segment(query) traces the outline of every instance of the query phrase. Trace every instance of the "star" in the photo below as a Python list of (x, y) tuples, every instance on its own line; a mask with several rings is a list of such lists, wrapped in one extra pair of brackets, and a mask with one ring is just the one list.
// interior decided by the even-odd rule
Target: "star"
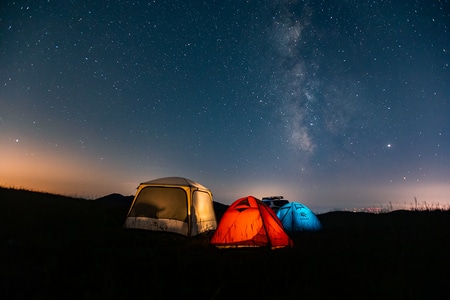
[[(183, 176), (203, 184), (213, 191), (216, 201), (228, 204), (248, 194), (281, 194), (292, 201), (305, 201), (309, 207), (345, 208), (348, 203), (372, 206), (391, 201), (406, 202), (414, 192), (424, 199), (450, 202), (448, 183), (450, 176), (449, 98), (450, 94), (449, 51), (450, 39), (446, 1), (414, 1), (414, 6), (391, 0), (388, 11), (374, 18), (374, 12), (386, 11), (386, 1), (370, 1), (370, 5), (357, 5), (352, 1), (331, 1), (325, 10), (318, 1), (232, 1), (225, 1), (147, 1), (110, 1), (106, 9), (100, 4), (87, 6), (76, 0), (70, 9), (56, 1), (46, 1), (41, 5), (22, 5), (22, 1), (7, 1), (0, 13), (0, 41), (0, 185), (24, 186), (28, 182), (35, 182), (31, 187), (66, 194), (86, 194), (97, 196), (113, 193), (131, 194), (140, 182), (168, 176)], [(429, 165), (428, 176), (420, 181), (402, 180), (405, 171)], [(91, 162), (100, 162), (107, 172), (93, 178), (86, 178)], [(35, 153), (33, 163), (25, 163), (16, 150), (22, 147), (29, 153)], [(42, 166), (60, 166), (62, 171), (46, 174), (46, 186), (42, 181)], [(85, 185), (79, 182), (81, 177), (95, 184)], [(15, 179), (6, 164), (14, 165)], [(396, 179), (386, 188), (386, 177)]]

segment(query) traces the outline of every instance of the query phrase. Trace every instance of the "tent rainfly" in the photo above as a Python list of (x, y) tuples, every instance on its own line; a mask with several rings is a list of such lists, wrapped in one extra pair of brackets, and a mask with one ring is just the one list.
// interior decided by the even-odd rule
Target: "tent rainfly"
[(231, 204), (225, 212), (220, 221), (217, 228), (212, 237), (210, 243), (219, 248), (261, 247), (269, 247), (273, 249), (287, 247), (292, 247), (293, 243), (285, 231), (280, 221), (276, 216), (272, 209), (260, 200), (252, 196), (248, 196), (237, 200)]
[(213, 203), (212, 193), (209, 189), (198, 183), (189, 179), (180, 177), (165, 177), (146, 182), (140, 184), (138, 188), (131, 206), (127, 215), (124, 227), (128, 228), (141, 229), (155, 231), (163, 231), (172, 232), (187, 236), (194, 236), (217, 228), (217, 223)]
[(313, 231), (321, 229), (321, 224), (316, 216), (309, 208), (304, 205), (297, 202), (291, 202), (284, 205), (277, 211), (276, 215), (281, 221), (286, 231), (290, 232), (299, 231)]

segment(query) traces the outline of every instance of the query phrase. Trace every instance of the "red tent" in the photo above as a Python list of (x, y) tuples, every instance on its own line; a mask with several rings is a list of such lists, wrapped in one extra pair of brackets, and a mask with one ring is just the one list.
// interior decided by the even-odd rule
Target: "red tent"
[(237, 200), (232, 204), (228, 208), (223, 215), (213, 236), (210, 243), (215, 246), (220, 248), (239, 247), (269, 247), (273, 248), (292, 247), (293, 243), (285, 231), (281, 222), (271, 208), (258, 199), (252, 196), (248, 196)]

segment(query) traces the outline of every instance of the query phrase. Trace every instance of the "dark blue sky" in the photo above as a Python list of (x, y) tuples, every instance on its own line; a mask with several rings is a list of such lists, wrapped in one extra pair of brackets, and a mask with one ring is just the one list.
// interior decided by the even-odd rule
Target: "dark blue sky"
[(416, 197), (419, 202), (437, 205), (450, 205), (450, 8), (448, 1), (414, 1), (6, 1), (0, 7), (0, 184), (95, 198), (111, 193), (134, 194), (138, 183), (166, 176), (183, 176), (199, 182), (211, 189), (216, 201), (228, 204), (249, 194), (259, 198), (271, 195), (283, 195), (290, 200), (301, 202), (316, 210), (382, 206), (391, 204), (409, 208)]

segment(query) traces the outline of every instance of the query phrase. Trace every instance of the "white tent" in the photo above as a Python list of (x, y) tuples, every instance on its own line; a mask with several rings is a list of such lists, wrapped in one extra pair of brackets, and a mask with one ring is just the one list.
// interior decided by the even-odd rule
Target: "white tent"
[(202, 185), (192, 180), (180, 177), (165, 177), (146, 182), (140, 184), (128, 213), (124, 226), (126, 228), (142, 229), (156, 231), (165, 231), (177, 233), (187, 236), (194, 236), (217, 228), (217, 223), (213, 203), (212, 194), (210, 190)]

